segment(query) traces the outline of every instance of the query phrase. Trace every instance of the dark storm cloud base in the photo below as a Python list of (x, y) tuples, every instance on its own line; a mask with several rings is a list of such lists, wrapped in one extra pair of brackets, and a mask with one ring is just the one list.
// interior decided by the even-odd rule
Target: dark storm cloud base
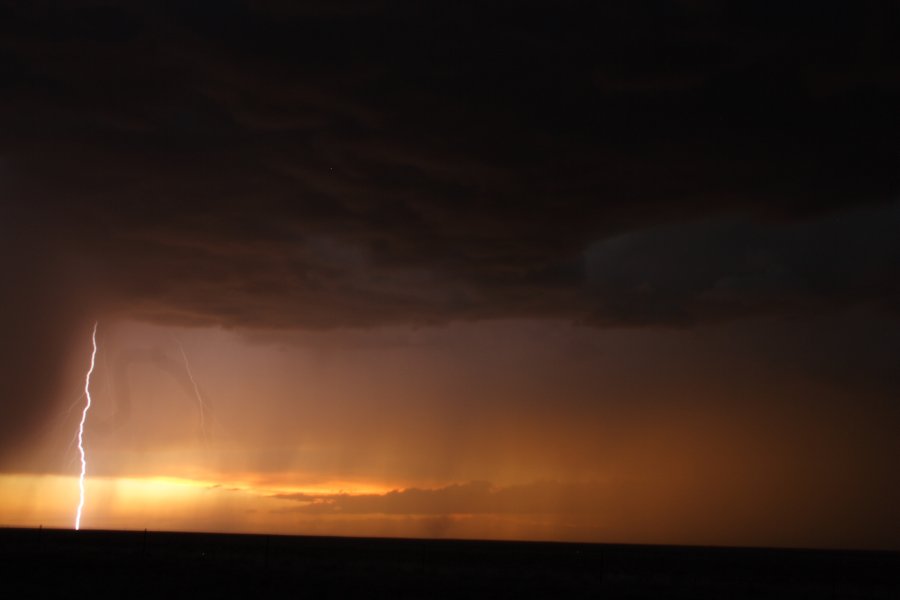
[(360, 1), (336, 7), (324, 2), (129, 2), (6, 3), (0, 9), (0, 267), (6, 285), (0, 301), (0, 329), (11, 342), (0, 346), (0, 376), (12, 401), (0, 402), (0, 462), (26, 442), (50, 411), (63, 364), (94, 317), (116, 315), (157, 322), (276, 330), (422, 325), (495, 318), (561, 318), (604, 326), (671, 326), (765, 314), (817, 312), (864, 304), (896, 312), (898, 271), (897, 213), (898, 169), (898, 24), (896, 3), (747, 2), (435, 3)]
[(791, 598), (808, 597), (892, 599), (900, 592), (900, 552), (880, 552), (601, 545), (528, 542), (494, 542), (125, 532), (0, 529), (0, 563), (3, 567), (3, 590), (16, 598), (95, 594), (99, 597), (258, 597), (270, 594), (289, 594), (293, 597), (527, 598), (531, 597), (674, 598)]
[[(627, 2), (566, 4), (532, 1), (512, 3), (359, 2), (340, 10), (319, 3), (221, 2), (29, 5), (0, 9), (4, 95), (0, 100), (0, 188), (10, 207), (0, 205), (0, 223), (17, 259), (76, 275), (76, 282), (53, 281), (53, 291), (148, 320), (279, 329), (443, 323), (461, 319), (555, 316), (612, 325), (659, 324), (720, 318), (868, 301), (896, 301), (897, 242), (880, 234), (879, 225), (854, 216), (846, 231), (777, 231), (753, 221), (795, 222), (895, 200), (900, 190), (896, 9), (889, 3), (801, 3), (805, 9), (760, 6), (754, 2)], [(604, 268), (609, 239), (646, 229), (636, 246), (624, 281)], [(794, 249), (790, 242), (824, 245), (850, 239), (849, 258)], [(652, 227), (723, 217), (725, 225), (687, 228), (673, 241)], [(843, 262), (868, 263), (864, 275), (850, 274)], [(749, 220), (729, 239), (733, 215)], [(878, 245), (859, 242), (874, 228)]]

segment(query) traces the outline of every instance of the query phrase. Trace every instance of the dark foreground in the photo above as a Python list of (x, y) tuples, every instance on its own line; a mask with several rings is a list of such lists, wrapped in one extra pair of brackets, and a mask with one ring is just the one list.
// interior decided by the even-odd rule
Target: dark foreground
[(473, 598), (583, 597), (610, 598), (900, 598), (900, 552), (876, 552), (701, 548), (542, 543), (446, 541), (166, 533), (0, 529), (0, 595), (6, 598), (89, 597), (155, 598), (165, 600), (172, 597), (251, 598), (271, 596), (315, 599), (351, 597)]

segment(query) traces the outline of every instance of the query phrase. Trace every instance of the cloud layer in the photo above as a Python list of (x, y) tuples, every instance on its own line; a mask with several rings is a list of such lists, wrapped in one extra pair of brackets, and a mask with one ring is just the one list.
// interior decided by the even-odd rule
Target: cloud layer
[[(859, 204), (895, 199), (899, 188), (896, 155), (898, 82), (890, 51), (897, 38), (873, 7), (823, 13), (814, 26), (793, 12), (780, 10), (771, 30), (764, 10), (740, 3), (726, 9), (694, 3), (607, 6), (591, 16), (534, 1), (509, 7), (420, 8), (416, 3), (385, 6), (372, 2), (337, 11), (314, 4), (303, 7), (188, 4), (175, 8), (80, 6), (58, 11), (36, 6), (6, 10), (3, 194), (14, 207), (11, 228), (30, 231), (16, 246), (81, 270), (119, 310), (149, 318), (278, 328), (437, 322), (501, 316), (591, 316), (596, 322), (669, 321), (680, 311), (702, 320), (706, 306), (681, 308), (678, 296), (698, 292), (695, 271), (718, 270), (719, 294), (709, 312), (718, 316), (770, 308), (785, 301), (784, 293), (772, 293), (772, 275), (786, 278), (776, 287), (826, 304), (847, 301), (847, 284), (825, 281), (840, 251), (810, 252), (824, 284), (807, 286), (807, 272), (745, 277), (740, 247), (781, 260), (795, 236), (812, 244), (848, 241), (858, 261), (888, 252), (848, 294), (877, 299), (895, 276), (897, 245), (879, 232), (881, 247), (859, 241), (873, 224), (855, 222), (844, 232), (806, 232), (804, 226), (736, 224), (738, 240), (728, 240), (728, 222), (679, 230), (675, 240), (653, 228), (684, 220), (735, 218), (793, 221)], [(629, 284), (650, 285), (659, 297), (635, 302), (603, 272), (622, 236), (649, 228), (653, 247), (631, 247)], [(665, 253), (670, 280), (660, 279), (654, 253)], [(642, 314), (625, 316), (616, 305), (621, 298)], [(736, 284), (752, 297), (725, 300)], [(596, 281), (609, 299), (587, 293)], [(832, 46), (834, 35), (843, 36), (842, 53)]]
[(22, 442), (47, 405), (66, 357), (95, 316), (119, 315), (158, 322), (274, 330), (433, 324), (505, 317), (558, 318), (604, 326), (671, 326), (765, 314), (790, 314), (867, 304), (896, 311), (898, 271), (897, 213), (900, 82), (897, 77), (898, 33), (891, 3), (767, 8), (752, 2), (605, 3), (588, 11), (539, 1), (442, 6), (372, 1), (332, 7), (324, 3), (135, 3), (120, 7), (98, 2), (9, 6), (2, 8), (0, 124), (0, 264), (5, 281), (0, 322), (11, 341), (2, 346), (0, 377), (10, 391), (0, 407), (6, 445)]

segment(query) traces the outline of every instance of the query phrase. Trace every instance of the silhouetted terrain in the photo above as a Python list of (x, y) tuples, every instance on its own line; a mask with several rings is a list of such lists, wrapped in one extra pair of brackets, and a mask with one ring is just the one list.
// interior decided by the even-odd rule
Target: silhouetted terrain
[(0, 529), (0, 571), (4, 598), (61, 597), (65, 595), (134, 598), (198, 597), (263, 597), (273, 595), (306, 598), (372, 597), (505, 598), (543, 597), (658, 598), (900, 598), (900, 552), (881, 552), (637, 546), (586, 544), (378, 539), (178, 533)]

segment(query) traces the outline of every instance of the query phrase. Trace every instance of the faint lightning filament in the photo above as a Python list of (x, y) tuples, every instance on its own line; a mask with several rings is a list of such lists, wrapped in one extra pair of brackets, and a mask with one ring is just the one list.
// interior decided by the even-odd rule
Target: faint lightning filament
[(84, 394), (86, 399), (79, 426), (78, 435), (78, 447), (80, 455), (81, 467), (79, 482), (79, 488), (80, 494), (74, 526), (75, 530), (79, 530), (83, 507), (85, 502), (85, 489), (86, 459), (83, 441), (84, 428), (88, 412), (91, 406), (90, 383), (92, 374), (94, 370), (97, 350), (96, 334), (99, 323), (95, 322), (92, 334), (92, 351), (90, 365), (85, 377)]
[(206, 428), (206, 424), (205, 413), (207, 405), (202, 396), (198, 385), (194, 377), (187, 355), (181, 342), (176, 338), (177, 343), (184, 362), (185, 370), (193, 387), (194, 394), (197, 402), (199, 415), (199, 423), (201, 438), (204, 444), (208, 444), (209, 438)]

